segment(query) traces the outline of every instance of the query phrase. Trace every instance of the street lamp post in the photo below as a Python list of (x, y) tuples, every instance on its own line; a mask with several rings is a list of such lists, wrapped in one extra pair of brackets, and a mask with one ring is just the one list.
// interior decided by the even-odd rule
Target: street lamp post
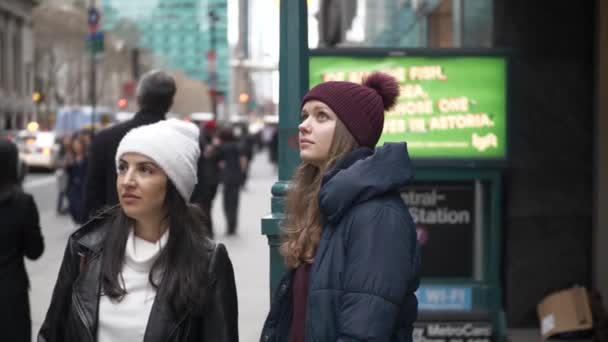
[(89, 28), (89, 35), (91, 47), (90, 50), (90, 98), (91, 106), (92, 110), (91, 115), (91, 134), (95, 134), (95, 126), (96, 96), (96, 79), (97, 77), (96, 70), (95, 53), (96, 55), (95, 44), (96, 34), (98, 33), (98, 29), (100, 17), (100, 14), (96, 7), (95, 0), (92, 0), (92, 4), (88, 11), (87, 16), (87, 21)]
[(284, 202), (289, 181), (300, 161), (297, 146), (298, 127), (300, 120), (298, 113), (300, 112), (300, 100), (308, 89), (308, 77), (307, 10), (306, 1), (280, 1), (280, 53), (279, 68), (280, 72), (279, 133), (279, 181), (272, 186), (271, 215), (262, 218), (262, 234), (267, 235), (270, 252), (270, 294), (274, 292), (284, 271), (284, 264), (279, 252), (281, 237), (280, 223), (284, 216)]
[(216, 22), (220, 19), (215, 13), (214, 10), (209, 10), (208, 14), (210, 22), (210, 49), (207, 55), (208, 63), (208, 80), (209, 92), (211, 101), (212, 109), (214, 120), (217, 120), (217, 78), (217, 59), (215, 29)]
[(91, 73), (90, 98), (92, 111), (91, 114), (91, 134), (95, 135), (95, 123), (96, 117), (95, 119), (96, 105), (96, 69), (94, 53), (91, 53), (91, 57), (90, 62)]

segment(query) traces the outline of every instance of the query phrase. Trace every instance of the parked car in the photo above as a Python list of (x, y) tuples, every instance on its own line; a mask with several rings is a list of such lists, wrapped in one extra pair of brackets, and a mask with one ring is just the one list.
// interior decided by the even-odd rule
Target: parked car
[(19, 155), (28, 167), (38, 167), (45, 168), (49, 170), (54, 170), (58, 166), (60, 146), (56, 132), (51, 132), (29, 131), (23, 130), (25, 131), (20, 131), (14, 140), (19, 149)]

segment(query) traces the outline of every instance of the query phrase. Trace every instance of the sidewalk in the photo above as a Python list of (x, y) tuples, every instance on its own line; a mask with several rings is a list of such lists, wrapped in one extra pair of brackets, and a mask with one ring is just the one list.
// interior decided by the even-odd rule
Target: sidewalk
[(30, 282), (30, 303), (32, 323), (32, 335), (33, 341), (36, 341), (37, 334), (42, 323), (49, 305), (53, 289), (55, 284), (68, 237), (76, 229), (68, 215), (59, 216), (53, 211), (41, 212), (40, 219), (45, 246), (44, 252), (40, 259), (33, 261), (26, 259), (26, 266)]
[(259, 340), (261, 329), (269, 308), (269, 253), (267, 240), (265, 236), (261, 235), (261, 218), (270, 213), (271, 187), (277, 180), (277, 176), (268, 160), (267, 153), (261, 153), (256, 155), (252, 163), (249, 178), (245, 190), (241, 192), (237, 235), (233, 237), (226, 237), (225, 219), (222, 206), (223, 199), (220, 186), (213, 207), (212, 213), (216, 240), (225, 244), (234, 267), (239, 305), (239, 329), (240, 341), (251, 342)]

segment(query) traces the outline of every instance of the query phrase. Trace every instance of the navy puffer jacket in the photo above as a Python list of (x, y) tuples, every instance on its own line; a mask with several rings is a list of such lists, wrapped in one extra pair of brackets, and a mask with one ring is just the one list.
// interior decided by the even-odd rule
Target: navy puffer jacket
[[(325, 223), (321, 240), (315, 255), (315, 260), (311, 269), (305, 333), (307, 341), (411, 341), (413, 324), (417, 316), (417, 301), (414, 294), (419, 284), (419, 251), (414, 223), (398, 192), (412, 176), (411, 167), (405, 143), (386, 144), (375, 151), (367, 148), (359, 148), (342, 160), (324, 176), (319, 198), (320, 208)], [(287, 341), (292, 313), (291, 283), (293, 275), (291, 270), (281, 282), (275, 295), (272, 307), (262, 332), (262, 341)]]

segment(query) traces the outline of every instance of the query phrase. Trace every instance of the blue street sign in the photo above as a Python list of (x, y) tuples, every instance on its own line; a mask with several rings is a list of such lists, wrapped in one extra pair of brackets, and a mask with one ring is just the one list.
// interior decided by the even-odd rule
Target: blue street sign
[(98, 32), (93, 32), (88, 34), (86, 39), (86, 43), (87, 47), (91, 53), (96, 54), (103, 52), (104, 48), (104, 32), (102, 31), (96, 31)]
[(88, 22), (89, 26), (94, 26), (99, 24), (100, 17), (100, 13), (98, 9), (94, 7), (90, 7), (88, 11)]
[(91, 41), (92, 40), (103, 40), (104, 38), (104, 31), (96, 31), (98, 32), (89, 33), (87, 36), (87, 40)]
[(421, 286), (416, 293), (420, 310), (451, 310), (470, 311), (472, 308), (472, 288), (463, 286), (445, 286), (434, 285), (430, 286)]

